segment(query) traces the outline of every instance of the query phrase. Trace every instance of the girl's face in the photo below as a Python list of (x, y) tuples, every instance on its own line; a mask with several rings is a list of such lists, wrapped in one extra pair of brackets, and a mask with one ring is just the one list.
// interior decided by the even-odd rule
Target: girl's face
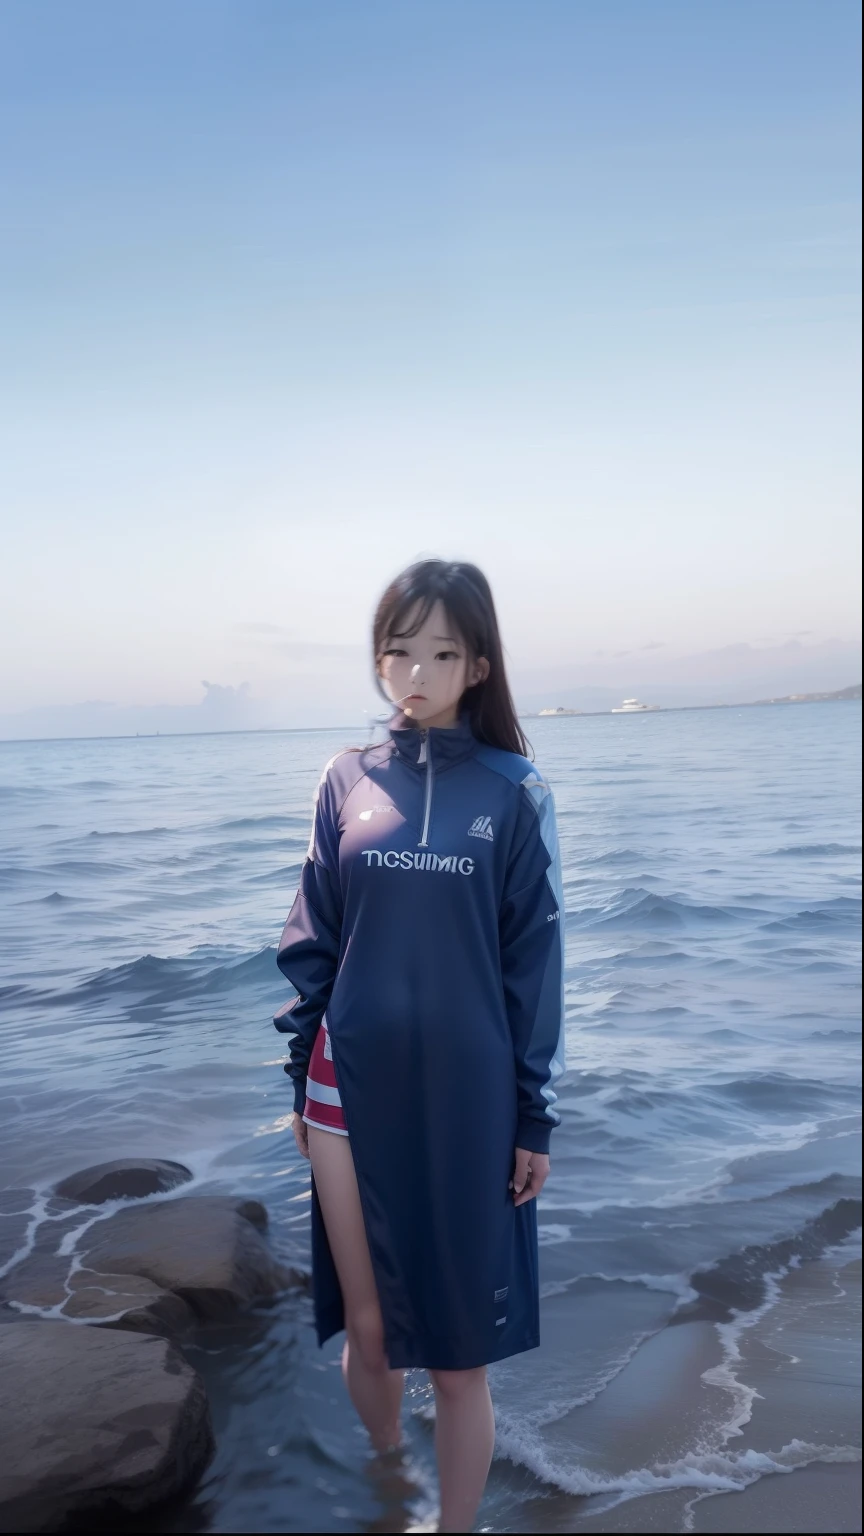
[[(472, 658), (448, 617), (442, 603), (438, 600), (417, 632), (410, 636), (388, 635), (378, 663), (378, 670), (389, 696), (417, 725), (427, 727), (445, 727), (457, 723), (459, 702), (465, 689), (485, 679), (490, 671), (486, 658)], [(405, 627), (413, 628), (410, 615)]]

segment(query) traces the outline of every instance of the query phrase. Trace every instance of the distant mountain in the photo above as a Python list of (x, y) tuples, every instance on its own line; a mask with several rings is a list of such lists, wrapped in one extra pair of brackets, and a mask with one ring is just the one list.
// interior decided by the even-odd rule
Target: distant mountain
[(850, 700), (862, 700), (862, 683), (844, 688), (828, 692), (816, 692), (801, 694), (794, 694), (755, 701), (760, 704), (795, 703)]
[(576, 709), (587, 712), (605, 712), (630, 696), (666, 708), (785, 698), (808, 693), (832, 693), (846, 688), (848, 678), (861, 674), (861, 645), (837, 640), (808, 645), (794, 639), (779, 645), (736, 644), (714, 650), (675, 656), (663, 646), (611, 656), (600, 655), (568, 662), (556, 659), (544, 670), (513, 668), (513, 692), (520, 710), (531, 713), (548, 708)]

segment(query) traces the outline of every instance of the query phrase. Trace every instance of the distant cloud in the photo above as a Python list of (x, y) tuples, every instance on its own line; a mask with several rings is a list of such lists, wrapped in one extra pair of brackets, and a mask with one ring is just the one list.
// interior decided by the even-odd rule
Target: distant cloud
[(264, 622), (239, 622), (232, 625), (232, 630), (237, 633), (260, 637), (280, 635), (288, 635), (292, 633), (291, 629), (285, 626)]
[(366, 648), (359, 645), (317, 643), (300, 641), (279, 641), (272, 648), (280, 654), (302, 661), (322, 661), (326, 663), (342, 659), (353, 659), (366, 654)]
[(802, 630), (791, 632), (784, 632), (780, 634), (763, 635), (750, 643), (757, 647), (787, 645), (797, 643), (802, 638), (812, 636), (815, 632), (811, 630)]
[(199, 707), (205, 710), (217, 708), (221, 709), (227, 706), (231, 707), (237, 704), (247, 702), (251, 697), (251, 688), (249, 682), (244, 682), (237, 686), (216, 684), (203, 679), (201, 685), (205, 690), (205, 696)]
[(289, 627), (270, 623), (243, 622), (232, 626), (233, 632), (249, 642), (265, 647), (268, 655), (277, 655), (304, 666), (311, 663), (327, 670), (341, 663), (354, 662), (367, 656), (367, 650), (363, 645), (320, 642), (294, 638), (294, 633)]
[(235, 698), (247, 696), (250, 691), (249, 683), (245, 682), (237, 686), (212, 683), (203, 679), (201, 685), (205, 690), (205, 697), (201, 704), (206, 705), (213, 700), (230, 697)]
[(641, 650), (648, 651), (664, 648), (666, 642), (649, 642), (641, 647)]

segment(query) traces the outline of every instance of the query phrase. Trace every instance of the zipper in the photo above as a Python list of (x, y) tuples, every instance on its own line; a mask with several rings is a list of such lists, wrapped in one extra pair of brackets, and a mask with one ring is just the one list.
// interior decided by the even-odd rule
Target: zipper
[(418, 846), (427, 847), (431, 815), (434, 774), (432, 762), (431, 745), (431, 740), (427, 732), (422, 737), (418, 762), (426, 765), (424, 812), (422, 834)]

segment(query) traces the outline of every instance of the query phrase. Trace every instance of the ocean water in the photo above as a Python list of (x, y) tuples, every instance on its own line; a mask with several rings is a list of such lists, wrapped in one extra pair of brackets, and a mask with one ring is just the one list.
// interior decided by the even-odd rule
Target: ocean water
[[(784, 1418), (755, 1430), (760, 1350), (801, 1324), (804, 1269), (821, 1340), (843, 1338), (823, 1298), (844, 1295), (860, 1213), (860, 706), (846, 703), (530, 721), (536, 758), (556, 790), (566, 896), (568, 1070), (560, 1091), (564, 1122), (553, 1138), (553, 1171), (540, 1205), (543, 1345), (492, 1370), (500, 1440), (480, 1523), (489, 1530), (643, 1528), (602, 1523), (620, 1501), (642, 1493), (677, 1499), (674, 1529), (692, 1526), (694, 1501), (803, 1464), (854, 1457), (849, 1420), (786, 1392)], [(104, 1158), (150, 1154), (187, 1162), (199, 1188), (250, 1192), (268, 1204), (275, 1244), (294, 1259), (308, 1254), (308, 1172), (293, 1146), (283, 1045), (269, 1018), (288, 990), (275, 968), (275, 947), (308, 842), (312, 794), (324, 761), (360, 735), (349, 730), (0, 744), (0, 900), (2, 904), (0, 1165), (3, 1185), (44, 1189), (66, 1172)], [(371, 1467), (338, 1378), (338, 1347), (315, 1348), (306, 1298), (289, 1296), (191, 1345), (213, 1398), (220, 1452), (196, 1497), (163, 1518), (162, 1530), (398, 1530), (394, 1508), (427, 1518), (434, 1498), (429, 1386), (421, 1372), (411, 1376), (406, 1404), (412, 1475), (405, 1487)]]

